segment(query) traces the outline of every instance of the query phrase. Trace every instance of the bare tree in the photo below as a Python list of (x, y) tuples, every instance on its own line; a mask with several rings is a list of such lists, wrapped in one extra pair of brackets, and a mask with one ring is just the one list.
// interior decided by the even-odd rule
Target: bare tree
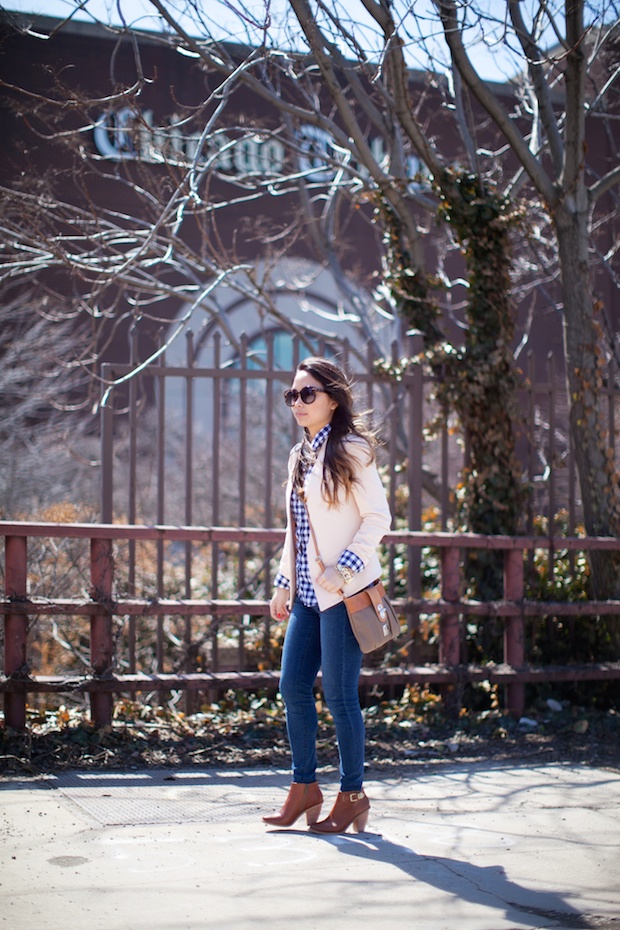
[[(527, 208), (548, 219), (552, 231), (563, 315), (572, 427), (588, 532), (615, 535), (619, 527), (617, 481), (597, 415), (603, 362), (613, 347), (599, 323), (594, 278), (596, 250), (613, 264), (613, 247), (606, 246), (601, 211), (620, 178), (617, 160), (594, 173), (585, 147), (586, 119), (605, 118), (610, 143), (617, 154), (617, 8), (612, 0), (590, 6), (583, 0), (521, 3), (361, 0), (354, 6), (333, 0), (290, 0), (278, 20), (269, 3), (257, 20), (244, 5), (149, 1), (165, 30), (148, 37), (126, 23), (116, 31), (132, 40), (133, 80), (120, 81), (111, 62), (112, 95), (92, 99), (61, 83), (29, 95), (41, 131), (72, 144), (80, 160), (74, 200), (58, 201), (52, 180), (41, 211), (41, 195), (19, 191), (20, 222), (5, 222), (4, 238), (14, 243), (7, 273), (22, 279), (55, 269), (69, 271), (86, 285), (86, 305), (95, 319), (151, 318), (157, 301), (172, 299), (217, 315), (216, 286), (224, 278), (273, 316), (279, 313), (249, 257), (252, 237), (259, 239), (268, 264), (275, 263), (303, 237), (332, 271), (367, 334), (373, 336), (373, 310), (391, 311), (424, 337), (425, 358), (445, 381), (444, 397), (457, 407), (475, 451), (468, 476), (471, 525), (490, 532), (514, 530), (519, 504), (519, 480), (510, 415), (513, 392), (510, 231)], [(144, 68), (143, 42), (162, 43), (195, 59), (205, 78), (205, 95), (180, 111), (175, 125), (149, 127), (139, 108), (139, 94), (152, 77)], [(347, 231), (357, 223), (382, 256), (384, 271), (373, 307), (361, 302), (350, 281), (362, 263), (347, 249)], [(514, 62), (514, 87), (499, 92), (480, 79), (472, 49), (476, 43), (496, 43)], [(125, 115), (115, 126), (118, 159), (113, 170), (81, 144), (85, 129), (95, 126), (103, 103)], [(226, 168), (236, 149), (276, 147), (281, 159), (275, 174), (249, 168), (233, 178)], [(464, 255), (468, 284), (464, 306), (464, 344), (442, 326), (455, 314), (455, 252)], [(273, 216), (226, 234), (223, 216), (250, 206), (255, 215), (276, 197), (283, 208), (276, 224)], [(85, 165), (127, 196), (126, 210), (95, 202)], [(134, 153), (157, 135), (168, 147), (158, 172), (144, 170)], [(604, 558), (594, 566), (598, 594), (615, 592), (620, 573)], [(252, 94), (267, 115), (258, 120), (239, 111), (237, 94)], [(450, 234), (432, 250), (428, 233), (440, 207)], [(426, 81), (412, 81), (412, 56), (429, 71)], [(80, 118), (70, 131), (66, 124), (67, 102)], [(233, 26), (227, 37), (218, 26), (218, 9)], [(192, 146), (179, 149), (178, 139), (191, 126)], [(540, 232), (525, 228), (532, 244)]]
[[(602, 329), (601, 315), (593, 284), (592, 239), (602, 199), (620, 183), (617, 121), (617, 93), (620, 62), (618, 43), (620, 8), (613, 2), (590, 6), (582, 0), (568, 0), (563, 4), (534, 4), (534, 15), (526, 22), (522, 4), (511, 0), (506, 4), (512, 38), (523, 59), (523, 93), (531, 117), (524, 129), (480, 81), (465, 47), (464, 32), (469, 9), (449, 0), (435, 0), (454, 64), (467, 88), (500, 130), (519, 166), (513, 185), (526, 182), (548, 213), (555, 233), (562, 300), (566, 373), (570, 402), (570, 424), (583, 497), (586, 527), (590, 534), (616, 536), (620, 529), (620, 503), (617, 472), (600, 423), (599, 406), (606, 360), (615, 348)], [(599, 174), (590, 169), (586, 140), (587, 118), (608, 117), (607, 126), (612, 148), (610, 161)], [(599, 596), (617, 594), (620, 586), (617, 562), (593, 553), (593, 580)], [(554, 52), (546, 55), (541, 45), (542, 35), (555, 36)]]
[[(50, 319), (46, 299), (31, 292), (14, 293), (5, 289), (0, 297), (0, 447), (0, 512), (4, 519), (24, 518), (63, 499), (69, 487), (83, 505), (91, 498), (85, 491), (92, 465), (88, 451), (93, 443), (80, 428), (80, 411), (89, 377), (83, 366), (84, 358), (79, 329), (67, 321)], [(72, 410), (74, 427), (68, 436), (66, 410)]]

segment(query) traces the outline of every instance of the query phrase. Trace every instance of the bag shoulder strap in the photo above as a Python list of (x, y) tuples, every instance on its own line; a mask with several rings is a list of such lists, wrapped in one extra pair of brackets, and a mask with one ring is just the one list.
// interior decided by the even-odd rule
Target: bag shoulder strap
[(306, 515), (312, 539), (316, 554), (316, 561), (322, 571), (325, 571), (325, 566), (320, 554), (318, 545), (316, 537), (312, 523), (310, 519), (309, 511), (306, 503), (304, 501), (304, 506), (306, 511)]

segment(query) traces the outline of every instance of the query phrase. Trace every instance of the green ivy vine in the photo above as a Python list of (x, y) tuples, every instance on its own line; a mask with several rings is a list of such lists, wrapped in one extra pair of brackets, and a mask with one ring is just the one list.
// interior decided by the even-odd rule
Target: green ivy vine
[[(463, 346), (453, 346), (446, 341), (440, 327), (440, 311), (436, 296), (438, 282), (414, 269), (395, 215), (386, 215), (387, 284), (406, 324), (422, 333), (424, 348), (419, 361), (428, 365), (436, 381), (436, 397), (443, 412), (456, 411), (467, 440), (469, 455), (457, 493), (457, 520), (460, 529), (481, 533), (513, 535), (519, 531), (524, 501), (522, 470), (515, 451), (518, 414), (516, 397), (518, 375), (510, 345), (515, 330), (510, 295), (510, 229), (520, 216), (509, 201), (481, 182), (475, 175), (450, 169), (437, 179), (440, 218), (450, 225), (461, 247), (468, 278), (467, 326)], [(472, 553), (468, 568), (472, 592), (484, 599), (496, 598), (501, 592), (501, 566), (494, 554)]]

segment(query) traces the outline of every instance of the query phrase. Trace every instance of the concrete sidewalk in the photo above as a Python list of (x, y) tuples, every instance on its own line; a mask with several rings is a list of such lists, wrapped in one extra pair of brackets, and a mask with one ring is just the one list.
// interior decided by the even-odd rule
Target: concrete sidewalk
[[(267, 928), (271, 930), (349, 930), (362, 926), (376, 930), (511, 930), (593, 927), (620, 930), (620, 773), (561, 764), (533, 767), (462, 763), (401, 778), (381, 777), (365, 783), (373, 804), (367, 832), (327, 838), (309, 834), (301, 820), (293, 831), (268, 830), (260, 816), (283, 803), (289, 780), (288, 773), (270, 770), (205, 769), (139, 770), (132, 772), (73, 772), (37, 781), (15, 779), (0, 783), (2, 822), (0, 838), (0, 927), (15, 930), (177, 930)], [(327, 812), (337, 789), (333, 771), (322, 777)]]

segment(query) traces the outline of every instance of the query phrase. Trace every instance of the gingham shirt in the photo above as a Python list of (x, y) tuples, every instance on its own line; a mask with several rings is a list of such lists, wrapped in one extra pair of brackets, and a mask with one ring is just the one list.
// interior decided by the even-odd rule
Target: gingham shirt
[[(291, 498), (291, 506), (295, 523), (296, 571), (296, 594), (305, 606), (315, 608), (319, 606), (310, 572), (307, 550), (310, 534), (307, 510), (305, 504), (294, 489)], [(338, 564), (349, 568), (355, 572), (361, 571), (364, 565), (361, 559), (350, 550), (346, 549), (339, 558)], [(327, 439), (331, 430), (332, 425), (328, 424), (319, 431), (312, 441), (311, 448), (316, 453)], [(277, 587), (289, 588), (290, 584), (288, 579), (279, 572), (274, 582)]]

